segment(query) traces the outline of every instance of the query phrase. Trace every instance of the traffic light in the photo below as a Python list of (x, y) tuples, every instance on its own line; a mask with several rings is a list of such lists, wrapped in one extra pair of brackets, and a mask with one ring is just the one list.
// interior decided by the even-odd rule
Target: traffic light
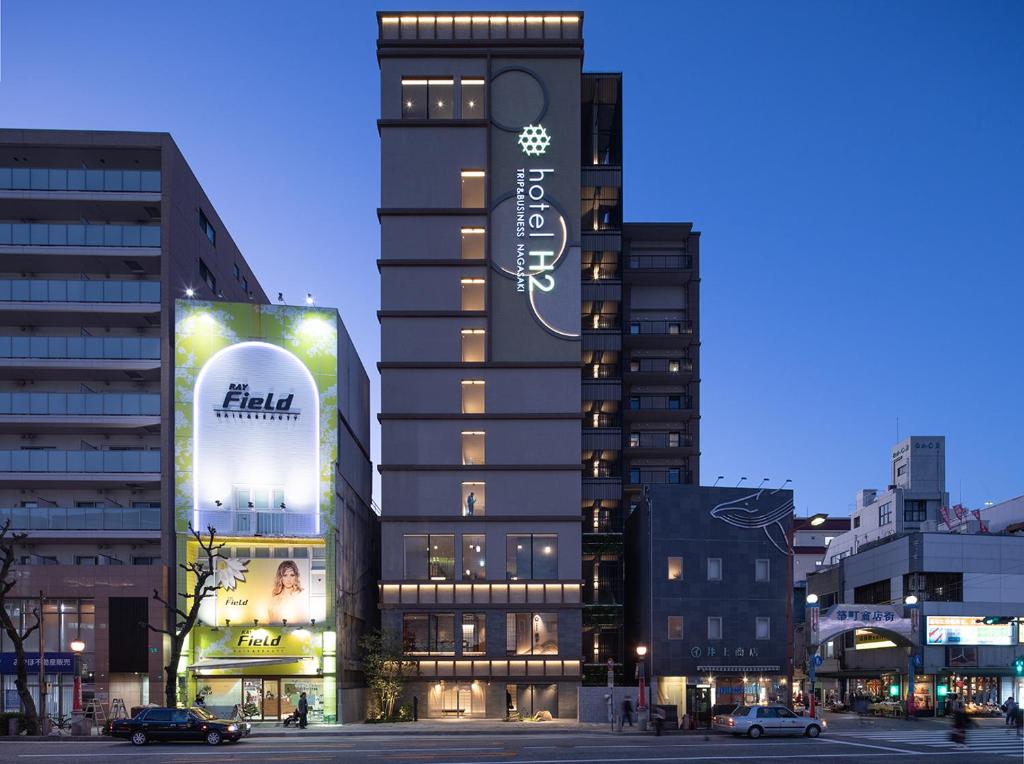
[(1013, 665), (1015, 676), (1020, 677), (1024, 676), (1024, 657), (1017, 657), (1014, 661)]

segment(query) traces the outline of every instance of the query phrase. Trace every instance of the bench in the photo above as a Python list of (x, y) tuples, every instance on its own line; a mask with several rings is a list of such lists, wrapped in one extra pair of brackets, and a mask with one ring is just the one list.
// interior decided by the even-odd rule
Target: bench
[(442, 715), (453, 715), (460, 716), (465, 713), (465, 709), (442, 709)]

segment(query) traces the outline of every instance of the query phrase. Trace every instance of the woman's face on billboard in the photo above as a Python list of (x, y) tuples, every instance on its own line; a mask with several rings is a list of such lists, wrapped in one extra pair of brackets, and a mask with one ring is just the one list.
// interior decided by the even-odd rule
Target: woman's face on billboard
[(281, 581), (282, 579), (283, 588), (290, 591), (296, 587), (298, 580), (298, 576), (294, 569), (289, 566), (282, 571)]

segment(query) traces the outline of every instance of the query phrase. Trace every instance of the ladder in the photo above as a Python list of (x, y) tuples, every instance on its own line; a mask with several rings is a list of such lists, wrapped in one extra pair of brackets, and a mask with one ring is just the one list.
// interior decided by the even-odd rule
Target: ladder
[(86, 705), (84, 712), (85, 717), (92, 718), (97, 725), (104, 727), (107, 721), (103, 702), (95, 699), (90, 699)]

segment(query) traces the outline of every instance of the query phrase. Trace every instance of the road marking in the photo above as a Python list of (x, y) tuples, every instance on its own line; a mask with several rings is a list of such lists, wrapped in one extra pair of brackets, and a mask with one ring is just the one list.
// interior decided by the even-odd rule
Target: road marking
[[(458, 753), (463, 750), (467, 754), (487, 754), (491, 752), (503, 753), (507, 750), (503, 748), (482, 748), (458, 749), (450, 748), (419, 748), (397, 749), (366, 748), (362, 749), (347, 748), (340, 751), (336, 748), (322, 749), (301, 749), (301, 753), (373, 753), (377, 754), (418, 753)], [(190, 758), (198, 756), (223, 756), (233, 754), (237, 751), (238, 755), (261, 754), (265, 753), (281, 755), (282, 747), (264, 748), (255, 748), (249, 744), (243, 747), (233, 747), (230, 752), (219, 750), (201, 750), (191, 751), (186, 755)], [(91, 753), (87, 754), (75, 752), (74, 757), (78, 759), (118, 757), (134, 757), (142, 755), (157, 756), (171, 756), (184, 755), (176, 751), (150, 749), (148, 750), (134, 750), (130, 753)], [(68, 758), (68, 753), (53, 754), (19, 754), (19, 758)], [(287, 749), (295, 751), (294, 746)]]
[(832, 738), (818, 738), (821, 742), (844, 745), (855, 746), (886, 751), (893, 752), (906, 753), (908, 749), (890, 747), (849, 741)]

